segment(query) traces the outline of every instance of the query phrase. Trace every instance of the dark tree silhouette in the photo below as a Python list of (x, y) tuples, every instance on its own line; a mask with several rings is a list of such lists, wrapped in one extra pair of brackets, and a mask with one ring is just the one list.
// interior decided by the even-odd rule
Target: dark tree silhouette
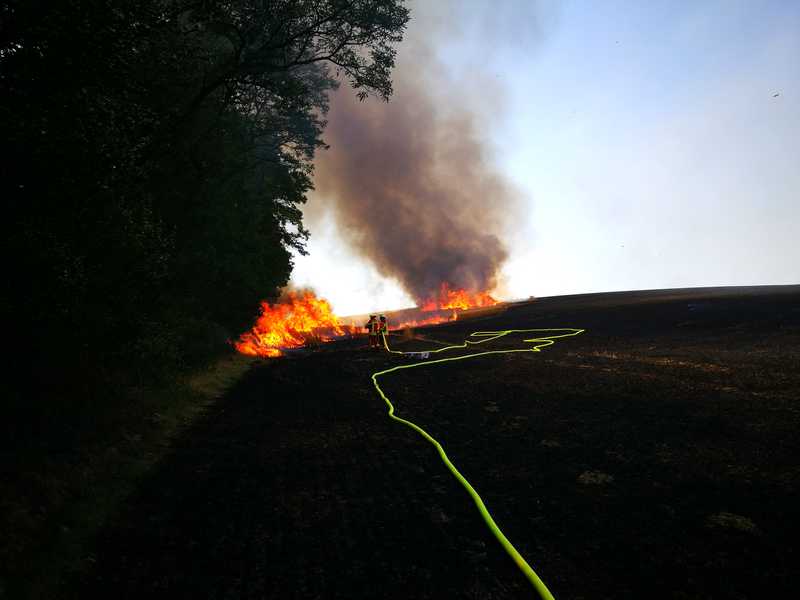
[(18, 351), (13, 366), (17, 379), (11, 396), (26, 406), (31, 399), (18, 391), (35, 389), (40, 402), (57, 394), (90, 393), (112, 381), (126, 385), (141, 383), (208, 359), (252, 319), (260, 298), (275, 296), (291, 274), (291, 248), (303, 252), (307, 235), (299, 209), (311, 187), (314, 152), (322, 146), (329, 92), (345, 81), (359, 97), (389, 98), (394, 55), (409, 17), (402, 0), (236, 0), (224, 2), (167, 0), (66, 0), (62, 2), (14, 1), (0, 4), (0, 131), (5, 159), (0, 165), (6, 283), (0, 307)]

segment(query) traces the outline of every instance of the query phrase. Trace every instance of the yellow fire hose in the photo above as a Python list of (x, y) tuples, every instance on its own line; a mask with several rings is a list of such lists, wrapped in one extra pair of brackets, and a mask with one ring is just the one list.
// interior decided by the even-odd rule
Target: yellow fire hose
[[(471, 497), (489, 529), (533, 586), (542, 600), (555, 600), (544, 583), (502, 532), (495, 522), (478, 493), (450, 461), (441, 444), (423, 429), (411, 421), (396, 416), (394, 407), (378, 383), (378, 378), (397, 371), (422, 367), (490, 355), (524, 352), (538, 352), (542, 348), (554, 344), (556, 339), (578, 335), (586, 331), (582, 329), (563, 328), (561, 329), (528, 329), (473, 332), (469, 337), (480, 338), (474, 341), (466, 339), (463, 344), (447, 346), (425, 352), (432, 354), (490, 342), (514, 333), (548, 332), (565, 332), (560, 334), (524, 339), (524, 343), (533, 343), (532, 347), (503, 350), (484, 351), (455, 357), (429, 360), (415, 364), (401, 365), (374, 373), (371, 377), (376, 389), (389, 408), (388, 414), (390, 418), (411, 428), (420, 434), (436, 448), (443, 462)], [(381, 332), (384, 346), (387, 351), (394, 354), (413, 354), (390, 349), (385, 334)]]

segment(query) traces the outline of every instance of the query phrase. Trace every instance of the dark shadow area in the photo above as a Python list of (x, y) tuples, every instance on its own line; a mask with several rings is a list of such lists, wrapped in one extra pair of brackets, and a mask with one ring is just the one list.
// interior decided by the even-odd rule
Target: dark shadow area
[[(499, 316), (426, 329), (425, 334), (442, 341), (460, 341), (473, 330), (542, 327), (584, 327), (587, 332), (539, 352), (473, 359), (386, 376), (384, 387), (401, 415), (423, 426), (442, 442), (454, 462), (483, 497), (501, 528), (559, 598), (788, 598), (796, 568), (800, 491), (797, 391), (800, 387), (800, 293), (796, 287), (647, 292), (552, 298), (515, 305)], [(183, 439), (97, 542), (93, 570), (63, 593), (66, 598), (530, 598), (533, 591), (486, 529), (472, 503), (423, 438), (390, 420), (368, 377), (373, 371), (408, 360), (370, 351), (356, 340), (326, 345), (306, 355), (272, 361), (255, 369)], [(519, 338), (502, 340), (503, 347), (523, 346)]]

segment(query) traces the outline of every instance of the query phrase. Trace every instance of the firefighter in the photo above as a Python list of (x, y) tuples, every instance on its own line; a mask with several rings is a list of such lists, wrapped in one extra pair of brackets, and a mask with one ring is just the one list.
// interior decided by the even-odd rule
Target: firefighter
[(379, 342), (378, 337), (380, 324), (377, 319), (376, 315), (370, 315), (369, 320), (365, 325), (365, 327), (368, 331), (369, 339), (369, 348), (379, 348)]
[(379, 344), (385, 348), (386, 344), (385, 340), (388, 335), (388, 324), (387, 319), (384, 315), (380, 315), (379, 322)]

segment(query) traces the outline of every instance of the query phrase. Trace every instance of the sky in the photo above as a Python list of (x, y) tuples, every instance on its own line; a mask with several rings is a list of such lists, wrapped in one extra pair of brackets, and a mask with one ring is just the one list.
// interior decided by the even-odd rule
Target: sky
[[(413, 45), (425, 42), (433, 48), (436, 65), (426, 71), (432, 95), (442, 102), (457, 103), (477, 115), (482, 140), (490, 150), (494, 168), (517, 188), (520, 202), (505, 237), (510, 252), (495, 296), (505, 299), (603, 291), (730, 285), (800, 284), (800, 2), (767, 0), (609, 2), (524, 0), (472, 1), (413, 4), (407, 39), (398, 48), (398, 70), (421, 68), (403, 61)], [(307, 256), (296, 256), (292, 283), (313, 288), (342, 316), (414, 305), (396, 282), (384, 276), (347, 246), (322, 196), (312, 195), (306, 213), (311, 236)]]

